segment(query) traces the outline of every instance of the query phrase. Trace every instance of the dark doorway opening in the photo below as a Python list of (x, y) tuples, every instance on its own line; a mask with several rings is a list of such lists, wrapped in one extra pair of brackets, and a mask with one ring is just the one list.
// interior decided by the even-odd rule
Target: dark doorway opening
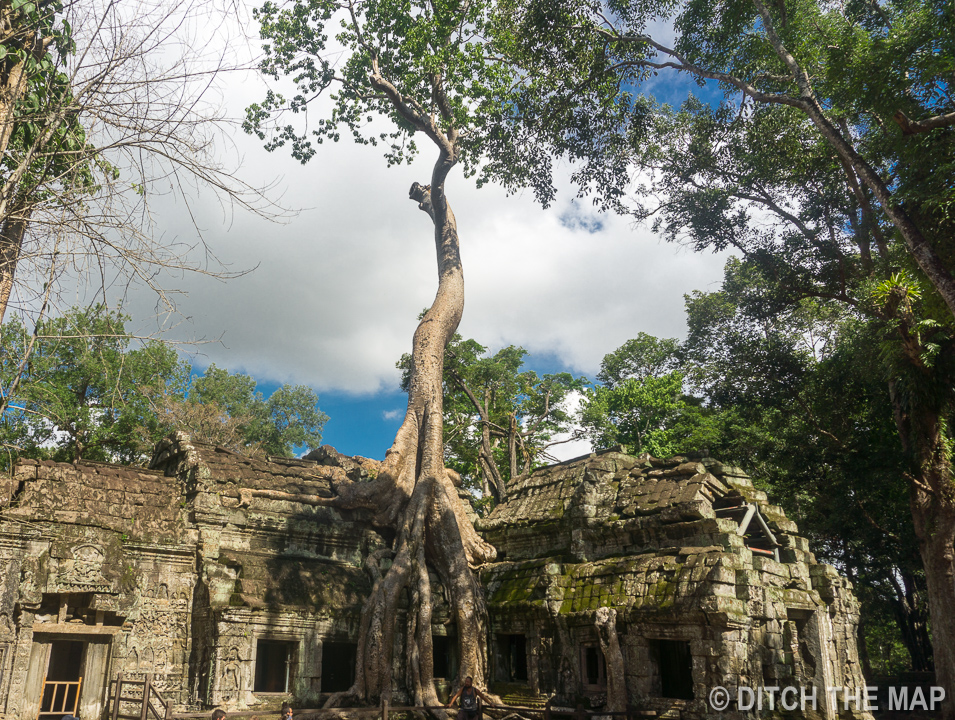
[(606, 679), (606, 672), (603, 654), (597, 645), (587, 645), (581, 647), (581, 672), (584, 688), (586, 691), (596, 691), (605, 688), (607, 684)]
[(526, 637), (522, 634), (497, 635), (497, 642), (500, 661), (496, 680), (507, 682), (524, 682), (528, 681), (527, 662)]
[(53, 641), (51, 645), (50, 656), (47, 674), (47, 680), (56, 681), (74, 681), (79, 680), (84, 651), (86, 643), (79, 641), (65, 641)]
[(82, 667), (86, 643), (80, 641), (56, 640), (51, 643), (46, 676), (43, 688), (38, 718), (49, 717), (61, 717), (65, 715), (76, 715), (82, 682)]
[(664, 698), (694, 700), (692, 670), (692, 658), (688, 641), (655, 640), (650, 643), (660, 671), (661, 694)]
[(437, 679), (441, 679), (450, 680), (454, 678), (455, 663), (454, 660), (454, 646), (453, 639), (445, 635), (432, 635), (433, 657), (433, 676)]
[(357, 645), (353, 643), (325, 641), (322, 645), (322, 671), (321, 684), (322, 692), (326, 693), (341, 692), (349, 689), (354, 682), (357, 651)]
[(259, 640), (257, 644), (254, 682), (253, 691), (264, 693), (284, 693), (289, 691), (290, 669), (293, 648), (292, 643), (279, 641)]

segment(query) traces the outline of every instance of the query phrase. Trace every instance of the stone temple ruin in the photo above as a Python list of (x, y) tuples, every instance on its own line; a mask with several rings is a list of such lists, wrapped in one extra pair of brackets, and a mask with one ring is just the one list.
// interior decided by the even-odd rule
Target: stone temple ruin
[[(152, 682), (177, 710), (254, 708), (271, 713), (284, 701), (310, 708), (352, 683), (360, 611), (371, 586), (361, 561), (390, 541), (363, 516), (294, 500), (331, 494), (329, 479), (367, 477), (377, 463), (321, 448), (306, 459), (252, 459), (190, 441), (182, 434), (161, 443), (149, 470), (88, 462), (69, 464), (20, 460), (12, 477), (0, 481), (0, 719), (57, 720), (74, 707), (81, 720), (100, 720), (108, 711), (110, 682), (121, 672), (128, 678), (152, 673)], [(597, 608), (614, 607), (628, 701), (675, 719), (745, 717), (732, 707), (722, 715), (709, 708), (708, 694), (713, 687), (817, 687), (819, 718), (847, 715), (828, 687), (864, 685), (856, 650), (858, 605), (849, 585), (833, 568), (817, 562), (794, 526), (740, 470), (709, 460), (637, 458), (607, 450), (543, 469), (508, 488), (509, 498), (476, 526), (499, 551), (499, 560), (478, 569), (488, 599), (491, 689), (516, 704), (555, 700), (601, 707), (607, 698), (608, 671), (595, 626)], [(438, 597), (433, 620), (436, 684), (445, 693), (457, 675), (455, 631), (447, 603)]]

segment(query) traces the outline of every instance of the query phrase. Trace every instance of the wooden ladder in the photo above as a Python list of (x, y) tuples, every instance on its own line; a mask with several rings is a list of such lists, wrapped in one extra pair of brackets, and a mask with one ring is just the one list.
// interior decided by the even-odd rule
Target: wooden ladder
[[(152, 673), (146, 674), (144, 680), (126, 680), (120, 672), (114, 682), (114, 690), (110, 698), (112, 703), (110, 715), (111, 720), (170, 720), (172, 713), (172, 704), (163, 699), (160, 693), (152, 684)], [(122, 703), (138, 704), (138, 713), (122, 713)], [(135, 694), (126, 695), (122, 693), (131, 691)], [(135, 692), (141, 688), (140, 693)]]
[(37, 715), (37, 720), (53, 718), (59, 719), (66, 715), (76, 716), (78, 707), (83, 678), (81, 677), (75, 681), (49, 681), (44, 678), (39, 711)]

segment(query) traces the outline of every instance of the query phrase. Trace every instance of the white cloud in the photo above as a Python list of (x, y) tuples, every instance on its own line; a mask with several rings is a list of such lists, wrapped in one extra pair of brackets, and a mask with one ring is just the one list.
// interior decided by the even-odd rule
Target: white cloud
[(406, 411), (402, 408), (397, 408), (389, 410), (382, 412), (382, 419), (386, 421), (394, 421), (402, 418)]
[[(255, 268), (254, 272), (225, 283), (199, 275), (173, 281), (189, 294), (179, 304), (189, 322), (175, 330), (179, 336), (221, 337), (222, 343), (205, 345), (198, 361), (252, 373), (257, 379), (308, 384), (319, 389), (366, 393), (397, 386), (396, 360), (409, 349), (418, 313), (432, 302), (437, 282), (431, 222), (406, 196), (412, 181), (428, 182), (433, 156), (428, 147), (413, 166), (387, 169), (378, 149), (346, 143), (321, 145), (310, 164), (302, 166), (281, 150), (269, 155), (256, 139), (238, 133), (233, 140), (243, 159), (241, 174), (246, 180), (266, 183), (279, 176), (285, 205), (305, 209), (283, 226), (226, 210), (206, 200), (191, 208), (213, 252), (236, 269)], [(533, 353), (549, 353), (578, 371), (594, 376), (602, 356), (641, 331), (665, 337), (684, 334), (683, 293), (713, 286), (722, 276), (723, 257), (693, 254), (662, 242), (645, 228), (632, 228), (626, 218), (595, 214), (587, 201), (574, 201), (567, 191), (553, 209), (543, 211), (530, 196), (507, 197), (500, 188), (477, 189), (456, 170), (448, 180), (447, 193), (458, 220), (467, 292), (464, 317), (459, 332), (495, 349), (508, 344), (520, 344)], [(160, 198), (156, 207), (161, 232), (187, 240), (196, 235), (185, 207)], [(234, 115), (262, 96), (261, 84), (247, 76), (228, 94)], [(125, 305), (142, 317), (153, 312), (153, 298), (139, 295)]]

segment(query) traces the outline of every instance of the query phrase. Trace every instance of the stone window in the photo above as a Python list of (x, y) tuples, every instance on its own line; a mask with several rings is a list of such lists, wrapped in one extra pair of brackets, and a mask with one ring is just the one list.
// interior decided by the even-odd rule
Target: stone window
[(651, 656), (656, 664), (659, 674), (661, 696), (666, 698), (690, 700), (694, 699), (692, 669), (692, 659), (688, 641), (662, 640), (650, 640)]
[(357, 653), (357, 645), (353, 643), (324, 641), (322, 645), (322, 668), (321, 687), (323, 693), (332, 693), (348, 690), (354, 682)]
[(585, 645), (580, 648), (581, 674), (584, 690), (593, 692), (605, 689), (607, 685), (604, 659), (603, 654), (597, 645)]
[(265, 640), (258, 640), (256, 649), (255, 676), (253, 691), (259, 693), (284, 693), (289, 692), (291, 668), (294, 649), (294, 643), (285, 641)]
[(503, 634), (497, 636), (497, 645), (499, 662), (496, 675), (497, 681), (510, 682), (528, 682), (527, 663), (526, 636), (522, 634)]

